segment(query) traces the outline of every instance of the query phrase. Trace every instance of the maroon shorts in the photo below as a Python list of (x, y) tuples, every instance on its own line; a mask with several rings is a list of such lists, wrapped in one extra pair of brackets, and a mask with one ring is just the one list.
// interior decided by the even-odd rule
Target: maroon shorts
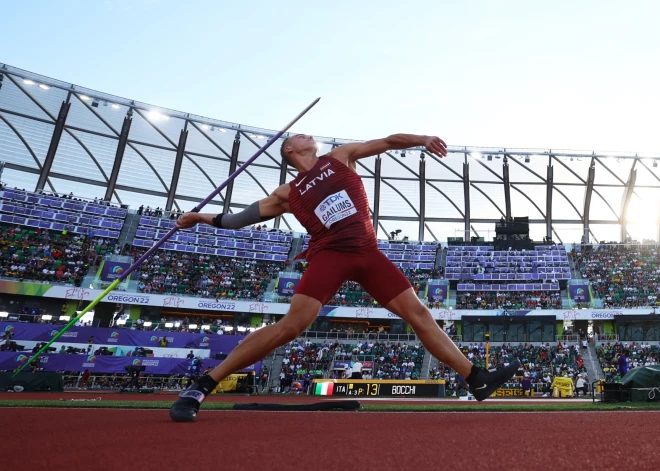
[(347, 252), (325, 249), (315, 254), (296, 289), (294, 294), (301, 294), (314, 298), (324, 305), (335, 295), (343, 283), (348, 280), (358, 282), (381, 306), (385, 307), (397, 296), (412, 286), (403, 273), (378, 249), (374, 248), (360, 253)]

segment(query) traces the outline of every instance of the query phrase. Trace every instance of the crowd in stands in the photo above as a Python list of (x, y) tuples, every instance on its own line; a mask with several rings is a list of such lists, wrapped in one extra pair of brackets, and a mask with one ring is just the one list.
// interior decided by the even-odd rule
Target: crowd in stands
[(632, 368), (655, 365), (660, 363), (660, 348), (656, 345), (651, 345), (645, 342), (637, 343), (617, 342), (613, 344), (607, 342), (596, 346), (599, 362), (605, 375), (606, 382), (620, 382), (621, 378)]
[(571, 255), (583, 278), (587, 279), (591, 282), (594, 295), (603, 299), (604, 307), (622, 307), (629, 308), (641, 306), (660, 306), (660, 247), (656, 245), (644, 246), (637, 245), (633, 246), (613, 245), (604, 244), (590, 250), (577, 251), (573, 249)]
[(379, 307), (378, 302), (369, 294), (363, 289), (359, 283), (352, 281), (345, 281), (333, 298), (328, 301), (328, 305), (361, 307)]
[(82, 234), (78, 235), (73, 233), (58, 233), (48, 230), (6, 226), (0, 225), (0, 255), (3, 259), (0, 263), (0, 277), (16, 278), (20, 281), (31, 281), (47, 283), (64, 283), (79, 286), (90, 266), (96, 266), (105, 254), (120, 253), (113, 241), (101, 238), (95, 238)]
[(421, 344), (382, 343), (365, 342), (362, 346), (358, 346), (359, 350), (359, 354), (373, 355), (374, 359), (373, 377), (376, 379), (402, 379), (407, 380), (411, 379), (415, 380), (420, 378), (422, 364), (425, 353), (425, 347)]
[[(333, 350), (335, 360), (365, 361), (363, 360), (373, 361), (373, 370), (365, 374), (376, 379), (419, 379), (425, 350), (422, 344), (411, 345), (403, 343), (365, 341), (354, 345), (346, 344), (336, 344)], [(341, 373), (334, 372), (335, 377), (341, 377)]]
[[(527, 344), (495, 346), (490, 348), (488, 364), (486, 366), (486, 351), (484, 343), (464, 345), (459, 343), (458, 347), (469, 360), (480, 367), (497, 368), (508, 365), (517, 358), (521, 363), (521, 369), (518, 373), (504, 388), (515, 389), (543, 393), (543, 397), (549, 397), (552, 392), (551, 386), (555, 376), (570, 377), (575, 384), (588, 385), (589, 383), (579, 344), (567, 345), (560, 343), (555, 347), (548, 344), (538, 346)], [(430, 375), (431, 379), (444, 379), (446, 383), (446, 394), (454, 396), (467, 395), (467, 386), (464, 378), (446, 365), (439, 363), (437, 367), (431, 368)], [(581, 391), (586, 394), (586, 388)]]
[(559, 309), (563, 306), (560, 291), (507, 291), (505, 292), (494, 292), (458, 293), (456, 299), (456, 309)]
[[(351, 362), (371, 362), (370, 367), (364, 367), (362, 373), (363, 379), (420, 379), (421, 367), (425, 352), (424, 348), (421, 344), (413, 345), (367, 341), (354, 344), (346, 344), (329, 342), (313, 343), (308, 340), (299, 339), (286, 345), (284, 349), (284, 356), (278, 386), (273, 389), (277, 393), (294, 393), (307, 392), (312, 380), (321, 378), (340, 379), (350, 377), (351, 369), (342, 365), (331, 370), (333, 360), (344, 363)], [(262, 377), (262, 390), (267, 379)]]
[[(160, 251), (144, 262), (140, 268), (138, 290), (145, 293), (185, 295), (221, 299), (249, 299), (262, 300), (266, 288), (270, 280), (278, 275), (285, 263), (206, 255), (169, 251)], [(142, 255), (146, 250), (134, 247), (132, 255), (136, 258)]]
[[(284, 356), (278, 384), (272, 392), (281, 393), (295, 392), (296, 393), (307, 392), (314, 379), (326, 377), (335, 351), (339, 345), (328, 342), (322, 343), (313, 343), (307, 340), (298, 339), (284, 346)], [(265, 389), (267, 380), (262, 373), (260, 380), (262, 391)]]

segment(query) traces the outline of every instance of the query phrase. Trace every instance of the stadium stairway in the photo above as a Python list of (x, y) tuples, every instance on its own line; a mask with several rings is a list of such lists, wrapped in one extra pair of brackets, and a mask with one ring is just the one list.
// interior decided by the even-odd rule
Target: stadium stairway
[(594, 344), (590, 342), (588, 345), (587, 352), (584, 358), (584, 363), (587, 370), (588, 377), (590, 385), (594, 381), (596, 381), (605, 378), (599, 364), (598, 358)]
[(270, 374), (267, 387), (275, 389), (279, 386), (279, 377), (282, 370), (282, 361), (285, 355), (285, 350), (282, 348), (277, 348), (264, 362), (269, 369)]
[(123, 247), (127, 243), (132, 245), (136, 235), (140, 220), (141, 216), (136, 213), (132, 213), (128, 212), (126, 216), (122, 229), (120, 233), (118, 241), (119, 245)]
[(431, 366), (432, 356), (428, 350), (425, 350), (424, 359), (423, 357), (422, 364), (420, 374), (420, 379), (428, 379), (429, 377), (429, 373)]
[[(434, 368), (436, 368), (440, 365), (440, 361), (436, 358), (432, 356), (429, 352), (425, 352), (428, 354), (430, 358), (429, 359), (428, 366), (426, 370), (422, 370), (426, 376), (422, 375), (419, 376), (422, 378), (431, 379), (430, 370)], [(426, 358), (423, 360), (426, 361)]]
[(295, 263), (294, 261), (295, 257), (301, 253), (304, 245), (304, 237), (297, 237), (292, 239), (291, 243), (291, 247), (290, 251), (288, 255), (288, 259), (290, 262), (286, 267), (285, 271), (294, 271), (295, 267), (294, 268)]
[(279, 278), (277, 277), (273, 277), (269, 282), (265, 291), (266, 296), (264, 297), (264, 301), (266, 301), (270, 299), (271, 302), (278, 297), (278, 295), (275, 288), (277, 282)]
[(437, 247), (436, 256), (436, 263), (435, 268), (439, 268), (440, 267), (444, 268), (446, 267), (447, 255), (448, 251), (439, 244)]
[(581, 280), (582, 278), (580, 271), (577, 268), (574, 261), (572, 256), (569, 255), (568, 259), (569, 263), (569, 267), (571, 271), (571, 278)]
[(570, 300), (568, 296), (568, 289), (564, 289), (559, 292), (561, 292), (562, 308), (565, 309), (569, 309), (571, 308), (571, 304)]

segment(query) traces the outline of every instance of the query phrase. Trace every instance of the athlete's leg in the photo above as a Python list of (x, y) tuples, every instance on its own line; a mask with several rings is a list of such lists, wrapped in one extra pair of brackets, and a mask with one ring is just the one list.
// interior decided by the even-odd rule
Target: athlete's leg
[(350, 273), (354, 262), (351, 256), (331, 251), (322, 251), (316, 255), (300, 282), (292, 299), (291, 306), (286, 316), (276, 324), (262, 328), (252, 333), (242, 342), (232, 350), (225, 360), (208, 375), (204, 376), (187, 390), (181, 393), (179, 398), (170, 409), (170, 417), (176, 421), (194, 421), (201, 404), (222, 379), (233, 373), (249, 366), (262, 359), (276, 348), (296, 339), (314, 320), (320, 312), (321, 306), (333, 296)]
[(216, 381), (220, 381), (229, 375), (262, 359), (278, 347), (294, 340), (316, 319), (322, 306), (336, 293), (350, 271), (351, 256), (333, 251), (322, 251), (315, 256), (297, 287), (287, 314), (283, 319), (275, 324), (260, 329), (247, 336), (245, 340), (232, 350), (225, 360), (209, 374)]
[(411, 287), (398, 295), (386, 305), (386, 309), (400, 317), (410, 325), (425, 348), (436, 358), (449, 366), (466, 379), (469, 375), (473, 365), (462, 353), (434, 320), (430, 312), (419, 299)]
[(431, 354), (454, 369), (465, 379), (476, 399), (480, 401), (486, 399), (498, 388), (513, 376), (521, 364), (516, 360), (507, 367), (493, 372), (489, 372), (473, 365), (458, 349), (447, 335), (439, 327), (428, 310), (421, 302), (402, 272), (383, 254), (371, 252), (362, 257), (361, 269), (356, 280), (384, 307), (409, 323), (424, 346)]
[(419, 299), (405, 276), (385, 255), (378, 251), (365, 255), (359, 275), (360, 280), (356, 280), (375, 298), (378, 303), (407, 322), (413, 329), (425, 348), (435, 357), (455, 370), (466, 379), (470, 373), (473, 365), (460, 351), (452, 341), (438, 325), (427, 308)]
[(289, 310), (282, 320), (276, 323), (262, 328), (249, 334), (245, 339), (232, 350), (225, 360), (209, 374), (216, 381), (220, 381), (233, 373), (249, 366), (261, 360), (277, 348), (296, 339), (317, 317), (321, 308), (321, 303), (315, 299), (301, 294), (294, 294)]

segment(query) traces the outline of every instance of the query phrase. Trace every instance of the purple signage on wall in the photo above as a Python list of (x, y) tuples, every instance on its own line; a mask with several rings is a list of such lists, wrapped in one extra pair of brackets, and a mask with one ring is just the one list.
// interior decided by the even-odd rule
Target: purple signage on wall
[(125, 271), (130, 267), (130, 263), (105, 260), (103, 264), (99, 278), (103, 281), (113, 281), (121, 276), (121, 274)]
[(292, 295), (294, 292), (300, 280), (300, 279), (296, 278), (280, 277), (278, 285), (278, 294), (283, 295)]
[(446, 302), (448, 295), (448, 285), (446, 284), (441, 285), (437, 284), (429, 284), (427, 294), (429, 302), (432, 298), (433, 301)]
[[(96, 344), (125, 346), (160, 347), (161, 338), (166, 338), (168, 348), (209, 348), (211, 357), (218, 353), (228, 353), (246, 337), (235, 335), (221, 335), (198, 333), (186, 333), (162, 331), (135, 330), (120, 328), (105, 328), (77, 327), (73, 326), (60, 337), (59, 342), (75, 344), (86, 344), (92, 336), (91, 343)], [(48, 341), (60, 331), (63, 326), (48, 324), (15, 323), (9, 322), (0, 322), (0, 332), (12, 332), (14, 340)]]
[[(144, 374), (177, 374), (182, 375), (190, 373), (191, 360), (175, 358), (118, 357), (114, 356), (69, 354), (52, 354), (41, 356), (39, 367), (46, 371), (71, 371), (80, 372), (88, 370), (92, 373), (126, 373), (126, 367), (133, 366), (145, 366)], [(0, 352), (0, 371), (12, 371), (26, 363), (31, 356), (31, 352)], [(202, 369), (209, 367), (214, 368), (223, 361), (221, 360), (202, 359)], [(261, 367), (261, 361), (242, 370), (246, 372), (259, 372)]]
[(592, 299), (590, 299), (589, 285), (585, 284), (570, 284), (569, 287), (569, 294), (571, 299), (576, 302), (588, 302)]

